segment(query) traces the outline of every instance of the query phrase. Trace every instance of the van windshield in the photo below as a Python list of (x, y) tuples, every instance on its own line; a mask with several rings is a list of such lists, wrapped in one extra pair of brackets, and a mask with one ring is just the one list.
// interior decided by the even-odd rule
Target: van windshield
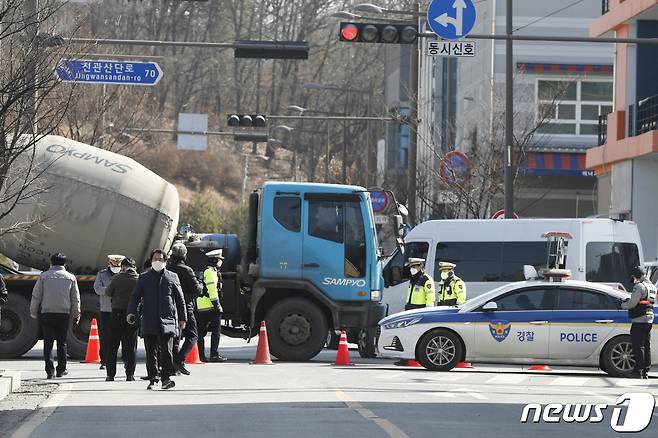
[(627, 290), (632, 290), (631, 270), (640, 264), (638, 246), (634, 243), (608, 242), (589, 242), (586, 246), (586, 280), (594, 282), (604, 282), (608, 283), (617, 282), (623, 284)]

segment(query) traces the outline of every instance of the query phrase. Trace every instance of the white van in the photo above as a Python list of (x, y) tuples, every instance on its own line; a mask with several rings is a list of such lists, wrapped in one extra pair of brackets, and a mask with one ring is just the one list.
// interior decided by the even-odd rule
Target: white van
[(524, 280), (523, 265), (533, 265), (538, 269), (547, 266), (547, 240), (541, 236), (548, 231), (569, 232), (573, 237), (568, 243), (566, 266), (572, 273), (572, 279), (599, 282), (623, 284), (627, 289), (631, 288), (630, 269), (643, 264), (643, 255), (637, 226), (634, 222), (596, 219), (433, 220), (417, 225), (405, 238), (405, 253), (395, 252), (384, 267), (385, 288), (382, 300), (389, 305), (388, 315), (404, 310), (408, 280), (403, 278), (404, 265), (409, 257), (418, 257), (426, 259), (426, 272), (433, 276), (438, 293), (440, 277), (437, 264), (441, 261), (456, 263), (455, 273), (466, 283), (468, 299), (508, 283)]

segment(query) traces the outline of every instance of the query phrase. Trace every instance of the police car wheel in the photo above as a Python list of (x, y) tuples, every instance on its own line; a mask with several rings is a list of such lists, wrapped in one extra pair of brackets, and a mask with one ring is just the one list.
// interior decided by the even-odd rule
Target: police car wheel
[(443, 329), (437, 329), (429, 332), (422, 336), (416, 348), (416, 356), (421, 365), (427, 369), (438, 371), (448, 371), (455, 367), (461, 360), (464, 355), (464, 348), (461, 339), (453, 332)]
[(630, 336), (623, 335), (615, 338), (606, 344), (601, 354), (601, 368), (607, 373), (615, 377), (624, 377), (631, 373), (635, 364), (635, 361), (632, 354), (632, 349)]

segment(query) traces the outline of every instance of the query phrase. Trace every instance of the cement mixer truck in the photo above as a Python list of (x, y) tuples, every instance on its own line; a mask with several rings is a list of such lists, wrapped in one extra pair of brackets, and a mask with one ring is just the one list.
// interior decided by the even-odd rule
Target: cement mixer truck
[[(153, 248), (169, 248), (175, 240), (183, 241), (188, 247), (188, 263), (199, 273), (205, 268), (205, 252), (222, 248), (227, 259), (223, 268), (223, 334), (248, 339), (256, 335), (261, 320), (267, 322), (271, 353), (281, 360), (308, 361), (321, 351), (331, 330), (348, 329), (350, 333), (358, 333), (359, 350), (363, 356), (373, 356), (377, 323), (387, 312), (381, 301), (383, 285), (382, 264), (383, 255), (378, 243), (369, 191), (356, 186), (302, 183), (268, 182), (249, 197), (248, 240), (242, 244), (235, 235), (195, 234), (187, 226), (178, 231), (179, 200), (176, 188), (132, 159), (58, 136), (45, 136), (35, 146), (35, 160), (45, 166), (44, 176), (50, 188), (39, 200), (16, 208), (5, 222), (39, 215), (46, 218), (47, 226), (34, 228), (23, 234), (0, 238), (0, 252), (21, 264), (40, 270), (47, 270), (50, 254), (63, 251), (71, 260), (68, 269), (77, 275), (81, 293), (81, 322), (69, 330), (69, 353), (74, 358), (83, 357), (91, 321), (99, 312), (98, 298), (93, 290), (94, 274), (106, 264), (106, 254), (124, 254), (142, 263)], [(3, 308), (0, 323), (0, 358), (18, 357), (31, 349), (41, 337), (37, 322), (29, 317), (29, 298), (37, 276), (26, 275), (1, 267), (10, 296)], [(402, 226), (399, 212), (389, 222), (395, 231)]]

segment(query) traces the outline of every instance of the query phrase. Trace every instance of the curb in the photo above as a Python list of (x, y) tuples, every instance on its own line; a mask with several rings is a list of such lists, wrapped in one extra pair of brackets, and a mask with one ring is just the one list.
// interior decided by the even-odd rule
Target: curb
[(0, 370), (0, 400), (2, 400), (8, 396), (11, 393), (16, 391), (20, 388), (22, 379), (20, 371), (4, 370)]

